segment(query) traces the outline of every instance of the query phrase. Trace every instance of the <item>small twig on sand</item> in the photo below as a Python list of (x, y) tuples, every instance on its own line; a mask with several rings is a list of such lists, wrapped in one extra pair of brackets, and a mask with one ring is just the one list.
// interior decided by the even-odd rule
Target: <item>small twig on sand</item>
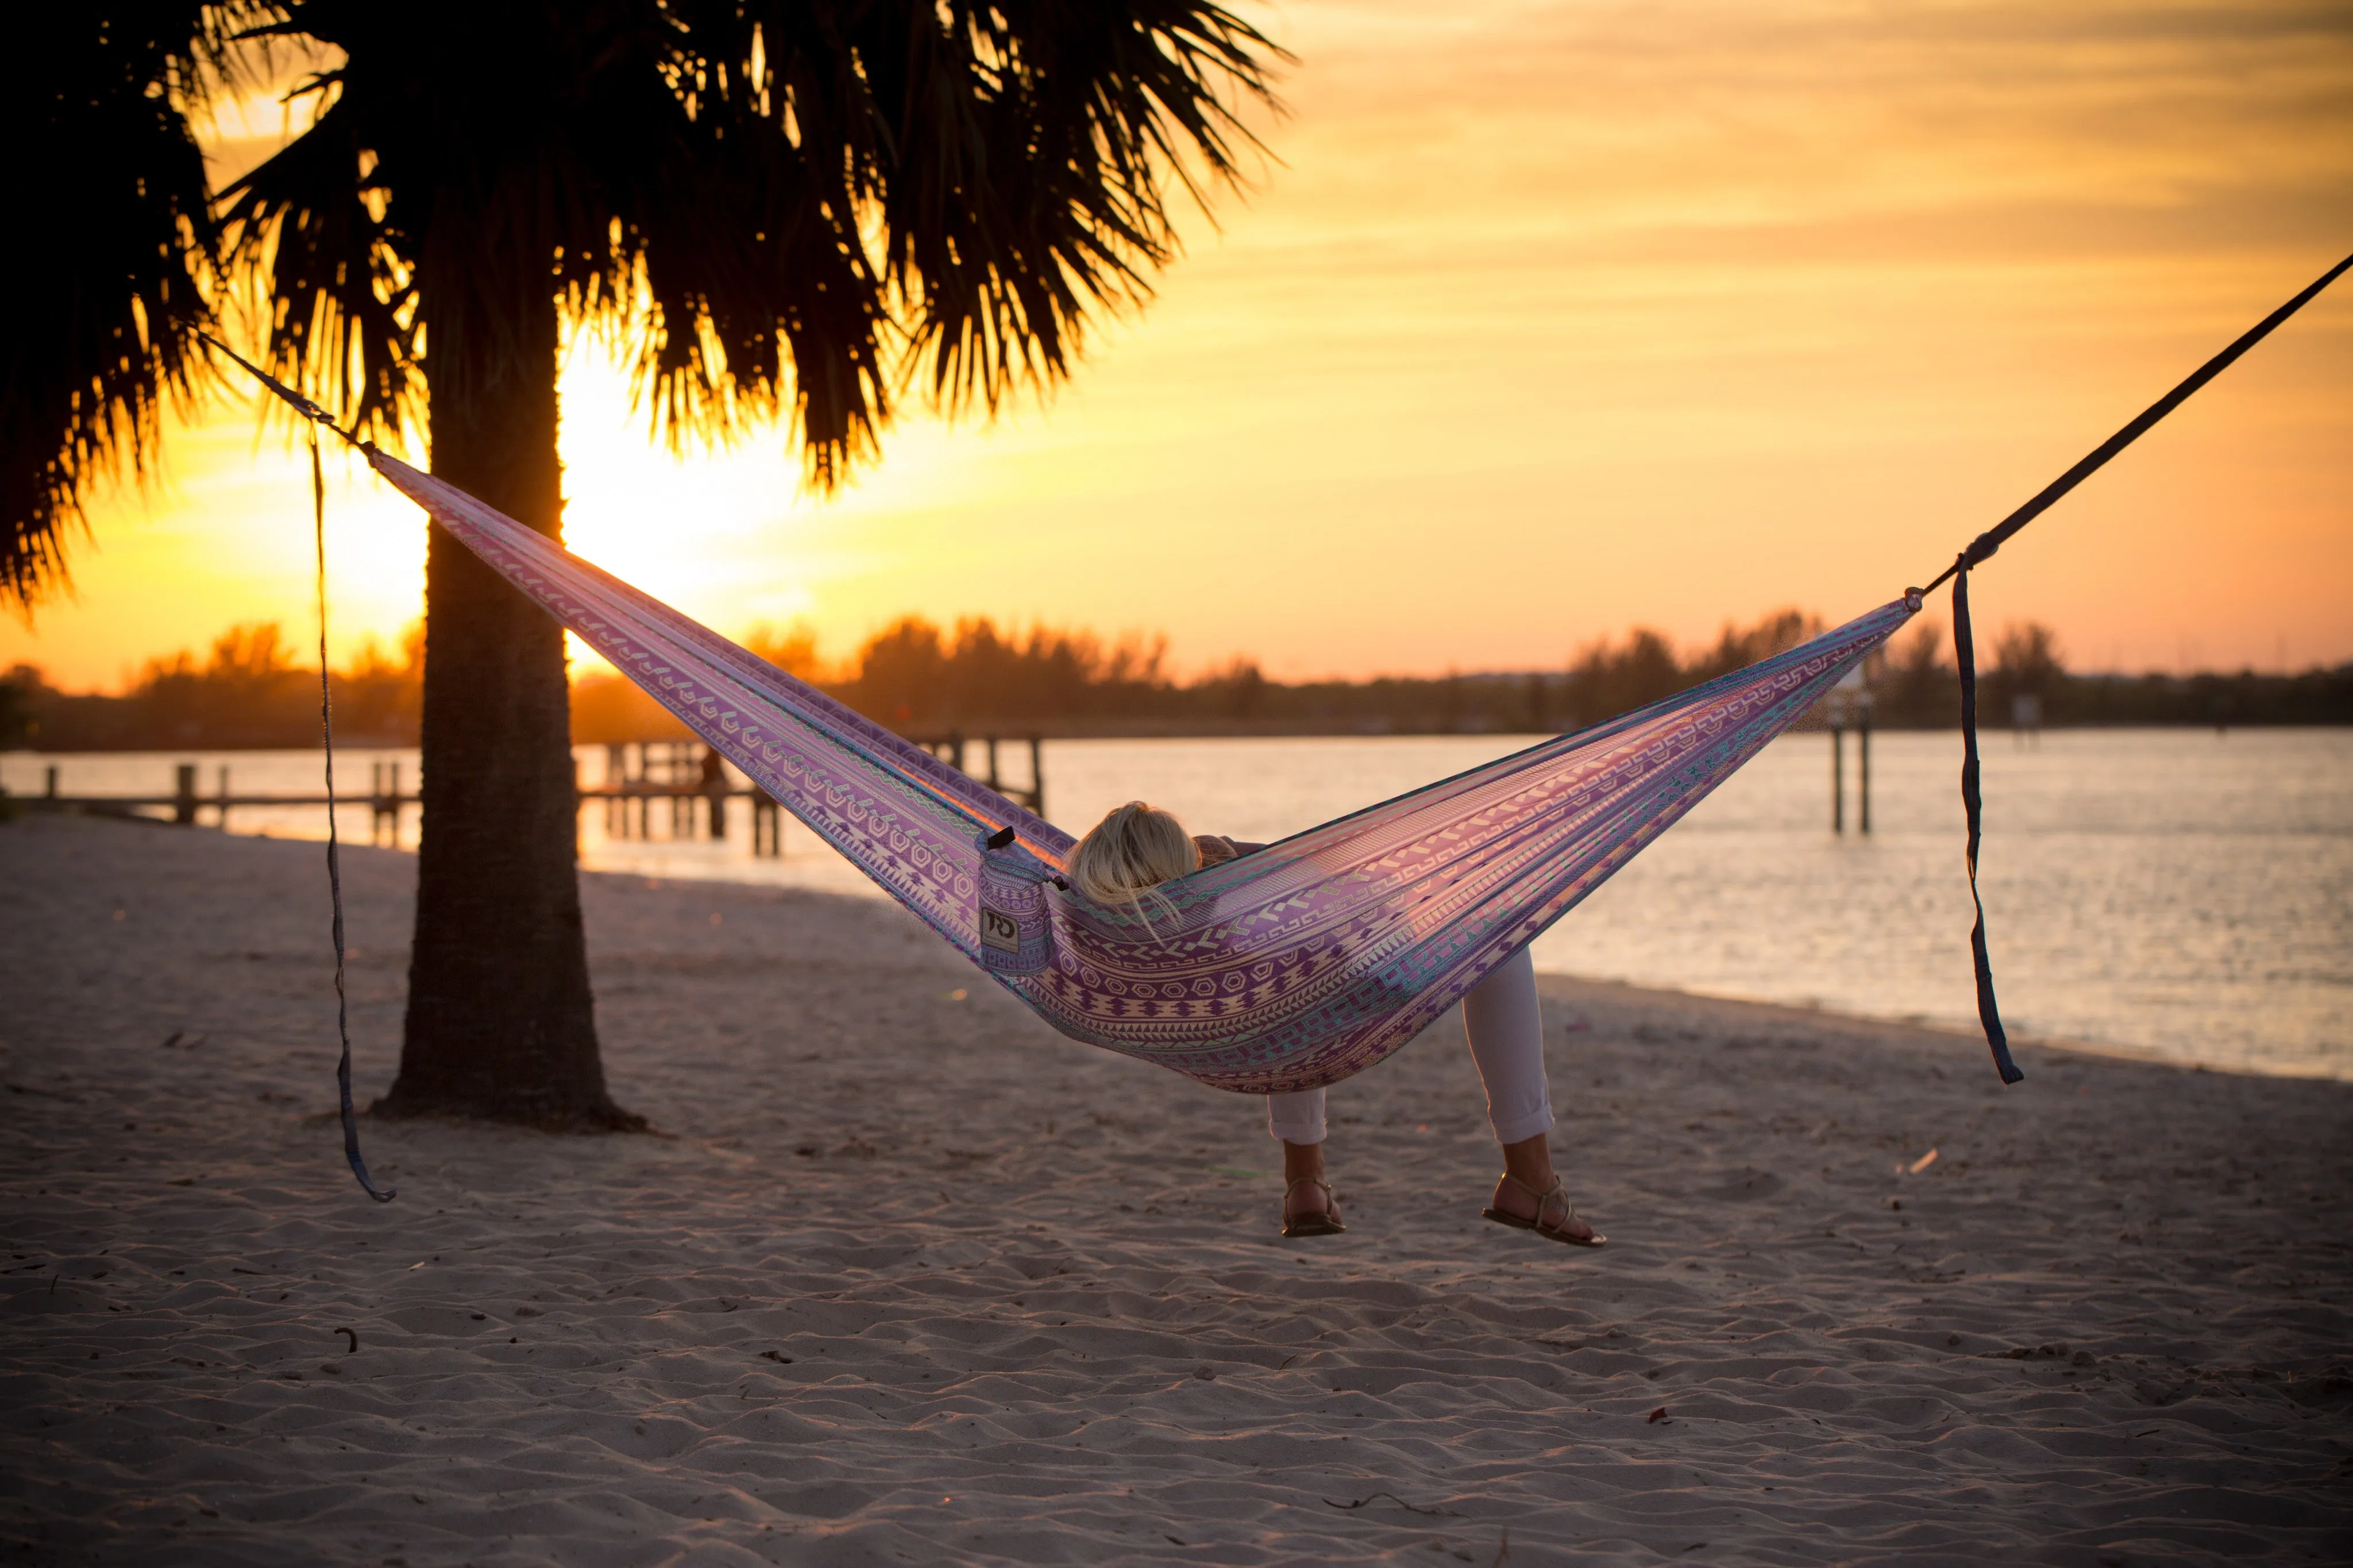
[(359, 1348), (358, 1337), (354, 1330), (348, 1327), (341, 1327), (331, 1331), (345, 1336), (348, 1341), (347, 1353), (356, 1354)]
[(1438, 1508), (1419, 1508), (1389, 1492), (1377, 1491), (1355, 1501), (1342, 1502), (1328, 1499), (1322, 1500), (1329, 1506), (1345, 1510), (1352, 1510), (1362, 1508), (1377, 1500), (1386, 1498), (1410, 1512), (1427, 1515), (1442, 1515), (1451, 1511)]

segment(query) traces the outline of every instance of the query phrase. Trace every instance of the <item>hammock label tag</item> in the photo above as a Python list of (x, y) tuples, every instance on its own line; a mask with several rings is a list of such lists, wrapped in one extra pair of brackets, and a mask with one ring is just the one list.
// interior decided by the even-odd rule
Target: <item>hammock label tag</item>
[(984, 905), (980, 909), (980, 935), (985, 947), (1011, 954), (1018, 953), (1020, 946), (1020, 926), (1010, 914)]

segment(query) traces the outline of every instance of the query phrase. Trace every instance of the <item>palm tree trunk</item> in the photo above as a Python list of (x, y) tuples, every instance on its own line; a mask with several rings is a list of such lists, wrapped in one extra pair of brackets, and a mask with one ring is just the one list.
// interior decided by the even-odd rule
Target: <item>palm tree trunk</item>
[[(576, 1129), (642, 1127), (607, 1096), (595, 1030), (575, 862), (576, 808), (563, 634), (558, 625), (438, 529), (432, 529), (427, 559), (421, 843), (405, 1037), (398, 1079), (375, 1110), (392, 1115), (451, 1114)], [(560, 536), (561, 470), (557, 449), (557, 314), (543, 255), (508, 231), (420, 279), (427, 316), (432, 472), (539, 531)]]

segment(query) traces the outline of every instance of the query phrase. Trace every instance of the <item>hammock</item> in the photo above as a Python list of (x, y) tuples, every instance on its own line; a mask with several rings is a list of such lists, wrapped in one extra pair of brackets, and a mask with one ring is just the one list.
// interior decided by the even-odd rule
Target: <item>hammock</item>
[(1585, 897), (1798, 718), (1920, 607), (1917, 595), (1888, 605), (1799, 647), (1595, 728), (1538, 745), (1167, 884), (1151, 908), (1103, 907), (1065, 888), (1060, 876), (1073, 837), (827, 696), (446, 483), (372, 448), (368, 461), (450, 533), (670, 710), (819, 837), (1064, 1035), (1164, 1066), (1219, 1088), (1259, 1094), (1327, 1086), (1376, 1063), (1404, 1044)]

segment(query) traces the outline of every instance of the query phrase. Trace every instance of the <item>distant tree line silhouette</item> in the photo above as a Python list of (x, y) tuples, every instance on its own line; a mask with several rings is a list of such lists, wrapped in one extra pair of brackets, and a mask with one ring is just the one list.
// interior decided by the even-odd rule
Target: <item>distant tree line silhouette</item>
[[(37, 668), (19, 664), (0, 679), (0, 746), (29, 746), (54, 751), (283, 749), (317, 744), (321, 729), (319, 674), (315, 667), (300, 664), (277, 622), (234, 626), (216, 639), (202, 663), (190, 651), (149, 661), (122, 695), (69, 694), (49, 687)], [(422, 626), (411, 629), (396, 659), (372, 640), (348, 666), (330, 678), (338, 742), (377, 746), (414, 746), (418, 731)]]
[[(908, 734), (1546, 733), (1594, 724), (1787, 648), (1821, 629), (1819, 617), (1784, 609), (1681, 656), (1664, 635), (1645, 627), (1588, 645), (1564, 669), (1287, 683), (1270, 679), (1246, 658), (1186, 680), (1167, 671), (1166, 637), (1104, 639), (1092, 632), (1040, 626), (1008, 632), (985, 617), (965, 618), (950, 629), (906, 616), (870, 637), (851, 660), (829, 668), (807, 627), (754, 633), (746, 647), (875, 720)], [(190, 653), (151, 661), (122, 696), (72, 695), (49, 688), (37, 668), (20, 665), (0, 680), (0, 744), (58, 751), (277, 748), (315, 745), (319, 731), (317, 670), (299, 663), (276, 623), (233, 626), (201, 662)], [(1991, 728), (2011, 723), (2013, 698), (2034, 697), (2043, 725), (2353, 723), (2353, 664), (2295, 674), (2114, 675), (2069, 673), (2051, 628), (2031, 622), (2008, 626), (1980, 649), (1981, 718)], [(411, 630), (396, 658), (372, 644), (332, 679), (338, 740), (378, 747), (416, 744), (421, 688), (421, 629)], [(1958, 682), (1945, 626), (1926, 619), (1867, 664), (1874, 724), (1888, 729), (1951, 727), (1957, 718)], [(573, 683), (572, 733), (583, 744), (685, 738), (690, 732), (641, 690), (617, 674), (591, 674)]]
[[(2014, 698), (2032, 697), (2045, 726), (2209, 725), (2330, 725), (2353, 723), (2353, 663), (2295, 673), (2203, 672), (2188, 675), (2070, 672), (2063, 667), (2056, 635), (2040, 622), (2013, 624), (1978, 648), (1981, 721), (1996, 729), (2012, 723)], [(1941, 622), (1926, 618), (1873, 662), (1870, 677), (1875, 723), (1885, 728), (1932, 729), (1956, 725), (1959, 693), (1948, 630)]]

